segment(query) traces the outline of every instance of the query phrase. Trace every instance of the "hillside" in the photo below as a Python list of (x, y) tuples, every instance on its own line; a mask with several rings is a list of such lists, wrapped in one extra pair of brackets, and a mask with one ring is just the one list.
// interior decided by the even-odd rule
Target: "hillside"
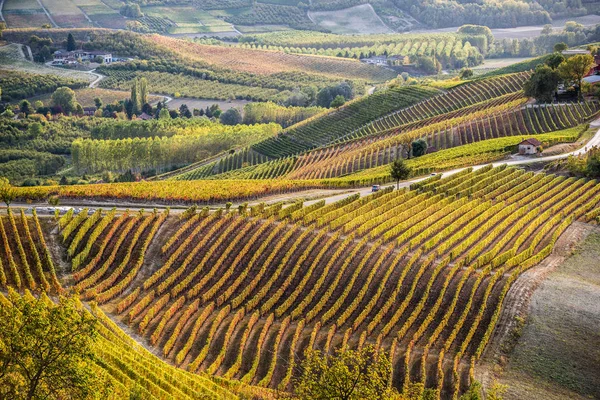
[(541, 24), (563, 16), (584, 13), (589, 3), (485, 0), (478, 2), (393, 0), (13, 0), (0, 1), (0, 20), (5, 19), (0, 55), (0, 397), (13, 400), (263, 399), (448, 400), (597, 398), (597, 248), (600, 213), (600, 91), (587, 81), (600, 80), (599, 28), (570, 22), (522, 28), (522, 36), (496, 38), (487, 26), (466, 25), (422, 33), (398, 33), (405, 29), (473, 22), (496, 26)]
[[(399, 191), (387, 190), (359, 199), (356, 195), (326, 206), (322, 200), (304, 208), (301, 203), (282, 209), (280, 205), (250, 211), (195, 215), (185, 220), (166, 213), (69, 212), (57, 220), (13, 216), (2, 217), (5, 246), (2, 255), (3, 274), (5, 285), (31, 289), (56, 282), (55, 276), (72, 283), (85, 301), (94, 300), (114, 318), (126, 324), (168, 360), (193, 372), (201, 371), (265, 387), (288, 389), (301, 353), (308, 347), (324, 350), (371, 343), (391, 354), (394, 368), (394, 386), (400, 388), (415, 381), (440, 390), (444, 397), (466, 389), (470, 363), (479, 359), (495, 327), (506, 293), (516, 278), (550, 254), (558, 237), (575, 220), (590, 221), (600, 201), (600, 187), (592, 181), (525, 172), (514, 168), (485, 168), (473, 172), (469, 170), (441, 179), (435, 177)], [(48, 275), (60, 254), (68, 254), (71, 261), (69, 269)], [(21, 247), (36, 248), (37, 259), (24, 256)], [(35, 246), (31, 235), (47, 238)], [(45, 241), (60, 247), (49, 252)]]
[[(115, 1), (87, 0), (83, 2), (76, 0), (46, 0), (38, 1), (5, 0), (2, 11), (10, 28), (37, 27), (47, 24), (53, 27), (76, 28), (97, 26), (116, 29), (130, 29), (142, 32), (154, 32), (174, 34), (193, 34), (210, 33), (231, 34), (235, 33), (234, 25), (242, 31), (252, 28), (264, 31), (272, 29), (336, 30), (335, 20), (339, 18), (330, 14), (335, 11), (342, 18), (341, 25), (352, 24), (363, 24), (373, 20), (371, 13), (376, 15), (375, 22), (399, 31), (409, 30), (416, 25), (434, 28), (458, 26), (464, 24), (484, 24), (494, 28), (504, 28), (528, 25), (540, 25), (551, 22), (553, 18), (578, 16), (596, 11), (593, 3), (571, 3), (564, 1), (552, 3), (541, 1), (528, 2), (518, 1), (511, 5), (489, 0), (479, 3), (463, 3), (453, 0), (444, 0), (435, 7), (431, 3), (420, 0), (403, 1), (395, 0), (316, 0), (306, 3), (294, 0), (262, 1), (230, 0), (221, 2), (213, 1), (186, 0), (182, 1), (160, 0), (145, 1), (129, 0), (125, 2)], [(369, 4), (370, 13), (363, 12), (357, 20), (351, 8)]]

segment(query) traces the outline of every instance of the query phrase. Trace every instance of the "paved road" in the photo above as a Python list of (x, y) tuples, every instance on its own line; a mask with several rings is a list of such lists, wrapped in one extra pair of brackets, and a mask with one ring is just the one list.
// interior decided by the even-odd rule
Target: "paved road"
[[(514, 166), (548, 162), (566, 158), (572, 155), (576, 156), (586, 153), (588, 149), (595, 146), (600, 147), (600, 128), (588, 142), (585, 146), (574, 151), (558, 155), (542, 157), (534, 157), (515, 160), (507, 160), (493, 163), (491, 164), (495, 167), (502, 165)], [(372, 193), (371, 187), (353, 190), (347, 193), (329, 197), (326, 198), (326, 204), (341, 200), (351, 195), (358, 193), (362, 196)], [(439, 173), (443, 177), (447, 177), (463, 171), (469, 167), (465, 167)], [(408, 187), (412, 184), (427, 179), (422, 177), (408, 181), (400, 182), (400, 188)], [(591, 127), (600, 127), (600, 118), (590, 124)], [(478, 170), (490, 164), (481, 164), (483, 165), (472, 166), (473, 170)], [(317, 200), (304, 203), (307, 205), (314, 204)]]
[[(305, 207), (323, 199), (325, 199), (326, 204), (330, 204), (358, 193), (362, 197), (372, 193), (372, 187), (367, 187), (352, 189), (340, 189), (338, 194), (330, 194), (335, 190), (329, 189), (292, 193), (288, 196), (285, 196), (285, 200), (292, 202), (296, 199), (311, 197), (312, 199), (304, 202)], [(546, 162), (567, 158), (572, 155), (579, 155), (583, 154), (590, 148), (594, 146), (600, 146), (600, 118), (590, 124), (590, 126), (599, 128), (595, 135), (591, 138), (585, 146), (574, 151), (558, 155), (542, 157), (534, 157), (515, 160), (508, 160), (492, 163), (494, 167), (502, 165), (515, 166)], [(74, 202), (61, 207), (87, 207), (96, 209), (101, 208), (109, 210), (115, 207), (120, 211), (129, 210), (134, 211), (142, 209), (151, 210), (154, 208), (161, 209), (167, 208), (167, 205), (155, 204), (147, 204), (145, 205), (133, 203), (129, 204), (115, 203)], [(15, 208), (48, 207), (46, 204), (36, 204), (16, 203), (12, 205)], [(421, 177), (416, 179), (400, 182), (400, 188), (404, 188), (408, 187), (412, 184), (428, 178), (429, 177)], [(447, 177), (463, 171), (469, 167), (465, 167), (439, 173), (443, 177)], [(186, 206), (169, 206), (173, 213), (180, 213), (185, 210)], [(474, 171), (483, 168), (490, 164), (482, 164), (471, 167)], [(266, 203), (272, 203), (283, 200), (279, 197), (274, 197)], [(252, 205), (257, 204), (264, 200), (257, 200), (248, 204)], [(383, 188), (397, 185), (389, 184), (381, 186)], [(240, 202), (234, 204), (232, 208), (235, 210)], [(223, 205), (215, 205), (212, 207), (223, 207)], [(319, 192), (323, 193), (323, 196), (319, 196)], [(0, 207), (1, 211), (5, 207)]]

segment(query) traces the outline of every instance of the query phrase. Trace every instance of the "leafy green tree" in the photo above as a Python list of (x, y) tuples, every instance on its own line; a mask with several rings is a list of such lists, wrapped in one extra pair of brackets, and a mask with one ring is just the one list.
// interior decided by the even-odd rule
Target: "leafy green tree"
[(314, 400), (337, 399), (341, 400), (376, 399), (388, 399), (392, 397), (391, 378), (392, 366), (387, 356), (383, 353), (378, 353), (373, 346), (366, 346), (359, 350), (339, 350), (333, 355), (324, 355), (318, 351), (310, 351), (301, 366), (302, 373), (295, 382), (294, 392), (299, 399)]
[(76, 111), (77, 105), (77, 101), (75, 92), (71, 89), (67, 87), (60, 87), (53, 93), (51, 97), (52, 105), (60, 107), (63, 111), (68, 114)]
[(132, 110), (133, 114), (139, 114), (143, 103), (141, 102), (140, 95), (140, 84), (138, 79), (136, 78), (132, 83), (130, 99), (132, 104)]
[(563, 79), (574, 82), (578, 85), (578, 92), (579, 100), (583, 100), (582, 83), (583, 78), (595, 64), (594, 59), (591, 55), (587, 54), (583, 55), (576, 55), (568, 58), (559, 66), (558, 71)]
[(544, 64), (542, 65), (538, 65), (528, 81), (524, 84), (524, 92), (526, 96), (535, 98), (539, 103), (548, 103), (552, 101), (555, 92), (560, 79), (559, 72)]
[(242, 116), (240, 112), (237, 108), (231, 108), (220, 115), (220, 122), (225, 125), (237, 125), (242, 123)]
[(77, 49), (77, 44), (75, 40), (73, 35), (70, 33), (69, 32), (67, 39), (67, 51), (73, 51)]
[(411, 171), (402, 158), (397, 158), (391, 165), (390, 170), (390, 174), (392, 178), (397, 182), (397, 189), (399, 189), (399, 185), (400, 181), (407, 179), (410, 175)]
[(158, 119), (161, 120), (167, 120), (171, 119), (171, 116), (168, 109), (164, 108), (162, 108), (159, 113)]
[(553, 32), (553, 28), (552, 24), (545, 24), (540, 34), (543, 36), (551, 35)]
[(139, 82), (139, 98), (142, 105), (148, 104), (148, 100), (149, 92), (147, 79), (144, 77), (142, 77)]
[(27, 100), (23, 100), (19, 105), (20, 112), (24, 113), (27, 117), (31, 112), (32, 114), (33, 110), (31, 106), (31, 103)]
[(93, 341), (97, 334), (95, 318), (77, 308), (76, 300), (71, 297), (61, 297), (58, 304), (47, 303), (43, 298), (38, 299), (22, 297), (14, 293), (10, 296), (12, 305), (0, 304), (0, 337), (2, 341), (0, 348), (0, 398), (20, 400), (63, 399), (91, 399), (95, 397), (101, 384), (93, 367)]
[(561, 63), (565, 61), (565, 57), (562, 54), (558, 53), (551, 53), (546, 59), (545, 64), (549, 66), (549, 67), (553, 69), (557, 69)]
[(463, 68), (460, 73), (460, 78), (463, 80), (469, 79), (473, 77), (473, 72), (471, 69), (467, 68)]
[(553, 48), (554, 50), (554, 52), (559, 52), (559, 53), (563, 51), (568, 49), (568, 45), (567, 44), (563, 42), (558, 42), (560, 43), (556, 43)]
[(35, 138), (36, 138), (43, 134), (44, 132), (44, 128), (42, 124), (38, 122), (34, 122), (29, 125), (28, 129), (28, 133)]
[(94, 99), (94, 103), (97, 109), (98, 109), (102, 108), (103, 104), (103, 102), (101, 98), (97, 97)]
[(342, 106), (345, 103), (346, 99), (341, 95), (337, 95), (332, 101), (330, 104), (330, 107), (333, 108), (338, 108)]
[[(14, 199), (16, 198), (17, 194), (15, 189), (6, 178), (0, 177), (0, 198), (9, 208)], [(2, 337), (0, 334), (0, 338)]]
[(418, 157), (423, 155), (426, 154), (428, 146), (426, 141), (424, 140), (426, 139), (418, 139), (414, 141), (413, 141), (411, 145), (412, 149), (412, 154), (414, 157)]

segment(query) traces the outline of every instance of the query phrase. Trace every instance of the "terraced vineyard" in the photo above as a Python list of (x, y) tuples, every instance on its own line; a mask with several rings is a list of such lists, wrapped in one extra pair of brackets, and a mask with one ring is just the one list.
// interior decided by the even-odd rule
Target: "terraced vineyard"
[(361, 199), (356, 195), (326, 206), (323, 200), (304, 207), (300, 202), (282, 209), (282, 203), (233, 212), (200, 213), (184, 220), (162, 213), (140, 214), (124, 213), (64, 215), (59, 221), (61, 235), (72, 259), (74, 283), (85, 299), (97, 301), (107, 311), (137, 331), (168, 360), (192, 372), (204, 372), (260, 386), (287, 390), (306, 349), (313, 348), (329, 352), (338, 347), (357, 348), (369, 343), (392, 354), (394, 385), (401, 389), (414, 381), (439, 390), (444, 399), (462, 392), (468, 385), (471, 366), (476, 364), (492, 334), (508, 289), (518, 276), (550, 254), (558, 237), (575, 219), (591, 220), (600, 205), (600, 185), (595, 181), (538, 174), (508, 167), (488, 167), (473, 171), (469, 169), (442, 179), (437, 176), (413, 185), (410, 190), (384, 190)]
[(42, 225), (36, 214), (29, 217), (23, 212), (17, 215), (13, 212), (8, 212), (6, 216), (0, 217), (0, 257), (0, 287), (10, 286), (20, 289), (39, 290), (56, 293), (61, 291), (61, 285), (57, 278), (57, 273), (51, 252), (47, 246)]
[[(369, 104), (358, 103), (354, 109), (351, 104), (333, 113), (332, 117), (324, 116), (318, 121), (307, 120), (285, 131), (283, 135), (254, 145), (253, 149), (268, 156), (279, 157), (290, 155), (334, 142), (368, 136), (439, 115), (445, 114), (508, 94), (520, 92), (528, 74), (524, 73), (504, 76), (489, 80), (476, 81), (434, 96), (431, 88), (401, 88), (398, 93), (405, 97), (416, 94), (421, 98), (411, 102), (398, 102), (389, 92), (367, 100)], [(343, 119), (343, 123), (337, 122)]]
[[(313, 162), (360, 149), (376, 147), (384, 139), (396, 138), (405, 144), (412, 138), (433, 136), (437, 150), (462, 144), (458, 138), (452, 141), (446, 139), (454, 135), (455, 126), (483, 118), (492, 110), (499, 114), (526, 102), (520, 90), (529, 73), (519, 73), (462, 85), (443, 93), (429, 87), (409, 86), (378, 93), (352, 102), (338, 109), (308, 119), (285, 130), (277, 136), (263, 141), (211, 164), (204, 164), (198, 169), (188, 168), (180, 174), (172, 173), (168, 177), (180, 180), (201, 179), (213, 176), (218, 177), (273, 178), (281, 176)], [(340, 175), (329, 174), (321, 176), (335, 177)], [(557, 124), (557, 129), (569, 126)], [(358, 168), (343, 171), (348, 174)], [(228, 175), (218, 175), (231, 171), (235, 171)], [(380, 161), (389, 159), (389, 154)], [(538, 126), (537, 132), (543, 132)]]
[[(460, 111), (460, 115), (447, 114), (427, 119), (369, 136), (317, 149), (296, 157), (289, 157), (264, 162), (258, 152), (247, 151), (221, 159), (218, 165), (210, 164), (174, 177), (179, 180), (207, 178), (216, 179), (271, 179), (282, 177), (289, 179), (331, 179), (350, 175), (380, 167), (385, 168), (398, 156), (406, 157), (412, 141), (423, 138), (429, 145), (429, 153), (446, 149), (459, 148), (470, 149), (471, 155), (475, 156), (485, 148), (489, 149), (491, 158), (475, 160), (471, 159), (458, 164), (452, 162), (446, 165), (445, 161), (432, 163), (430, 158), (408, 160), (417, 175), (447, 169), (500, 159), (510, 152), (521, 141), (535, 135), (546, 147), (561, 142), (574, 142), (585, 127), (575, 128), (596, 116), (600, 110), (600, 104), (595, 102), (541, 106), (524, 106), (526, 99), (519, 96), (507, 95)], [(499, 141), (489, 143), (490, 139), (511, 138), (498, 147)], [(215, 169), (223, 170), (228, 172), (211, 176)]]

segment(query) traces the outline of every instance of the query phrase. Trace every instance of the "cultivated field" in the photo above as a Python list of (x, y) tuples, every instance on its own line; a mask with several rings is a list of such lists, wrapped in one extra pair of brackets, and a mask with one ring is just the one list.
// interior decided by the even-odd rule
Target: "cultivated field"
[[(473, 172), (469, 170), (441, 179), (435, 177), (413, 185), (410, 190), (384, 191), (361, 199), (356, 195), (326, 206), (324, 200), (305, 207), (300, 203), (283, 208), (281, 203), (266, 208), (258, 206), (241, 212), (197, 214), (186, 220), (159, 213), (67, 213), (58, 220), (58, 241), (71, 260), (74, 281), (84, 300), (96, 300), (104, 309), (143, 336), (146, 343), (170, 361), (192, 372), (206, 372), (260, 386), (287, 389), (306, 348), (328, 351), (342, 347), (357, 348), (371, 343), (391, 354), (396, 388), (417, 382), (440, 389), (444, 398), (463, 391), (469, 383), (469, 369), (477, 362), (492, 335), (507, 292), (516, 278), (550, 254), (557, 239), (575, 220), (588, 221), (595, 217), (600, 203), (600, 185), (593, 181), (533, 173), (509, 167), (486, 168)], [(3, 218), (5, 228), (20, 234), (4, 236), (12, 253), (2, 254), (6, 282), (22, 288), (44, 284), (35, 277), (52, 276), (40, 271), (35, 257), (22, 254), (17, 241), (27, 234), (24, 228), (14, 228), (10, 218)], [(21, 257), (21, 262), (11, 262), (10, 257)], [(55, 223), (48, 221), (48, 233)]]
[(300, 71), (313, 74), (318, 74), (331, 77), (355, 79), (363, 79), (371, 82), (389, 79), (395, 76), (395, 72), (372, 66), (366, 65), (357, 61), (341, 60), (331, 58), (288, 54), (277, 52), (203, 45), (157, 35), (152, 35), (151, 39), (156, 43), (172, 50), (184, 58), (192, 61), (196, 60), (236, 71), (246, 72), (264, 75), (282, 72)]
[[(104, 105), (124, 100), (129, 98), (130, 94), (129, 92), (95, 88), (84, 88), (75, 90), (77, 101), (84, 107), (91, 107), (95, 106), (95, 99), (99, 97)], [(31, 102), (39, 100), (46, 104), (50, 104), (51, 98), (51, 94), (33, 97), (28, 99)], [(154, 103), (158, 101), (162, 101), (162, 98), (157, 96), (150, 96), (149, 100)]]
[(329, 11), (309, 11), (308, 15), (315, 23), (321, 27), (329, 30), (333, 33), (340, 34), (373, 34), (392, 33), (393, 31), (385, 25), (375, 12), (370, 4), (361, 5), (341, 10)]

